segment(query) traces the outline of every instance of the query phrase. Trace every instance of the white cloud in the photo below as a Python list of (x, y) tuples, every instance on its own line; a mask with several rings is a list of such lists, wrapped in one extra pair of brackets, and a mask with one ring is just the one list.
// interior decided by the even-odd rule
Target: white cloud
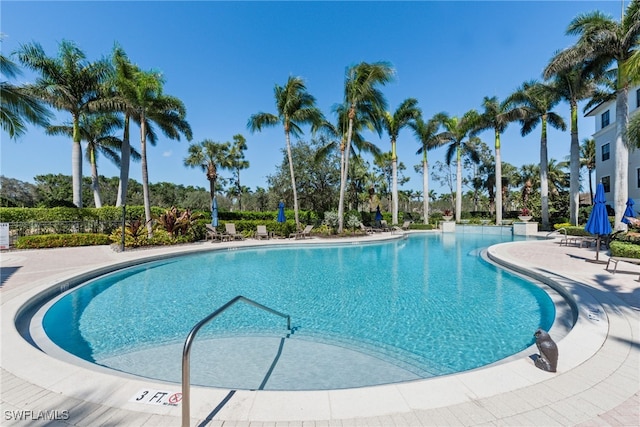
[(173, 154), (171, 150), (163, 152), (162, 156), (165, 157), (171, 157), (172, 155)]

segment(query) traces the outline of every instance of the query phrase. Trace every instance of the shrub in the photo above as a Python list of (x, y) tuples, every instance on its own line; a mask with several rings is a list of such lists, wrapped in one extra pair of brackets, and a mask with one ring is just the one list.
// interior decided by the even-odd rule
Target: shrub
[(640, 258), (640, 245), (628, 242), (618, 241), (613, 241), (609, 244), (611, 256), (633, 258)]
[(87, 246), (98, 245), (107, 245), (111, 243), (109, 236), (105, 234), (80, 233), (74, 234), (51, 234), (43, 235), (25, 236), (18, 238), (16, 242), (16, 248), (21, 249), (39, 249), (44, 248), (67, 247)]

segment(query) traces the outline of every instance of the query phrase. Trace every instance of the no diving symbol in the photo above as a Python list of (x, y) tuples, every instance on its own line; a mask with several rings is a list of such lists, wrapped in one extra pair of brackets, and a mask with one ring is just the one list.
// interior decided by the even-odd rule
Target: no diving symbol
[(168, 397), (168, 403), (174, 405), (178, 404), (181, 401), (182, 397), (182, 393), (175, 393)]

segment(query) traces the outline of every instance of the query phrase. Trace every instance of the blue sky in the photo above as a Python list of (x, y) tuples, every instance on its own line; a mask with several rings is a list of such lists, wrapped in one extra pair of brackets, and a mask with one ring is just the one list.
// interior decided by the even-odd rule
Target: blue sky
[[(56, 56), (60, 40), (74, 41), (91, 61), (110, 54), (115, 42), (122, 46), (132, 62), (146, 70), (160, 70), (165, 78), (165, 92), (184, 101), (195, 144), (207, 138), (224, 143), (240, 132), (247, 139), (250, 168), (241, 173), (242, 184), (255, 190), (256, 186), (266, 187), (266, 176), (274, 173), (281, 160), (285, 141), (281, 126), (251, 135), (246, 126), (249, 116), (260, 111), (276, 113), (273, 92), (274, 84), (283, 85), (291, 74), (302, 77), (322, 112), (335, 122), (331, 107), (342, 100), (345, 68), (360, 62), (389, 61), (397, 71), (396, 79), (383, 89), (392, 112), (405, 98), (416, 97), (426, 119), (441, 111), (460, 116), (470, 109), (480, 109), (483, 96), (497, 96), (501, 101), (527, 80), (540, 78), (542, 70), (555, 51), (569, 46), (576, 40), (564, 34), (568, 23), (579, 14), (599, 10), (619, 19), (622, 1), (513, 1), (329, 2), (105, 1), (40, 2), (3, 0), (1, 13), (2, 53), (7, 56), (22, 44), (39, 41), (49, 56)], [(15, 143), (2, 132), (1, 174), (31, 183), (37, 174), (71, 174), (71, 142), (65, 138), (46, 136), (40, 129), (32, 129)], [(152, 183), (164, 181), (209, 188), (201, 170), (183, 167), (189, 141), (171, 141), (162, 136), (156, 146), (149, 149), (149, 178)], [(539, 128), (523, 139), (517, 123), (513, 123), (502, 137), (502, 159), (517, 166), (539, 162)], [(402, 130), (398, 142), (398, 155), (410, 180), (402, 189), (421, 190), (421, 177), (412, 170), (422, 159), (414, 153), (420, 146), (410, 130)], [(570, 133), (551, 130), (549, 134), (549, 158), (563, 160), (569, 153)], [(579, 118), (579, 140), (594, 133), (594, 118)], [(99, 174), (118, 177), (118, 171), (106, 158), (99, 159)], [(383, 150), (391, 150), (388, 138), (371, 134), (367, 137)], [(445, 148), (429, 152), (430, 164), (444, 160)], [(131, 164), (131, 177), (141, 182), (140, 163)], [(493, 133), (485, 132), (479, 136), (493, 149)], [(15, 83), (34, 81), (34, 76), (27, 71)], [(568, 105), (561, 104), (556, 110), (568, 120)], [(58, 122), (71, 120), (67, 114), (59, 113)], [(140, 146), (136, 128), (131, 143)], [(89, 164), (84, 162), (83, 175), (90, 175)], [(445, 191), (432, 181), (431, 188), (440, 193)]]

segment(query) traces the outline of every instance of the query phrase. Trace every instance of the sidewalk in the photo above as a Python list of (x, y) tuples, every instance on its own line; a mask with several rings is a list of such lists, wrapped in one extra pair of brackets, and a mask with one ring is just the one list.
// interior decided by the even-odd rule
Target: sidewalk
[[(529, 272), (541, 281), (561, 284), (578, 304), (580, 315), (577, 326), (557, 344), (560, 351), (558, 373), (552, 374), (536, 369), (527, 356), (468, 372), (426, 380), (357, 389), (299, 392), (238, 391), (192, 387), (191, 425), (291, 426), (356, 425), (400, 426), (443, 425), (529, 425), (636, 426), (640, 417), (640, 345), (639, 334), (640, 312), (640, 267), (621, 263), (615, 275), (604, 270), (604, 265), (584, 261), (596, 257), (593, 249), (559, 246), (557, 241), (536, 241), (496, 245), (487, 253), (492, 260)], [(180, 425), (180, 408), (131, 403), (130, 399), (139, 389), (180, 390), (178, 385), (115, 376), (54, 359), (31, 346), (18, 335), (13, 323), (17, 310), (38, 292), (65, 282), (89, 270), (106, 269), (113, 265), (172, 253), (254, 245), (285, 244), (289, 242), (245, 240), (240, 242), (208, 243), (116, 253), (107, 247), (64, 248), (49, 250), (10, 251), (1, 253), (2, 278), (0, 288), (2, 315), (1, 389), (2, 425), (150, 425)], [(40, 411), (60, 411), (48, 414), (55, 420), (32, 420)], [(16, 419), (32, 410), (30, 421)], [(319, 239), (310, 239), (307, 244), (317, 244)], [(601, 252), (600, 258), (606, 260), (608, 256)]]

